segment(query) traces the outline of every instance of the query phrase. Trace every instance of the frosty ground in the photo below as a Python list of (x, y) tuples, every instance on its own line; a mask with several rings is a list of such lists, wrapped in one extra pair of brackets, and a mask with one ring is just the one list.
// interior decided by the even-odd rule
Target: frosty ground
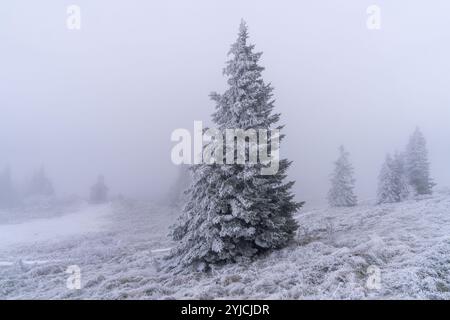
[[(7, 299), (210, 299), (446, 299), (450, 299), (450, 191), (440, 191), (434, 195), (397, 204), (376, 205), (366, 204), (352, 208), (334, 209), (301, 209), (296, 217), (300, 226), (295, 242), (287, 248), (272, 253), (247, 265), (229, 265), (212, 269), (209, 273), (186, 271), (174, 274), (161, 268), (167, 249), (174, 245), (168, 236), (169, 227), (179, 214), (177, 209), (136, 201), (116, 201), (106, 205), (91, 206), (81, 202), (68, 207), (49, 207), (23, 212), (14, 218), (0, 211), (0, 299)], [(81, 269), (82, 288), (78, 291), (66, 288), (67, 267), (71, 265), (78, 265)], [(380, 269), (380, 288), (376, 289), (367, 286), (371, 266)]]

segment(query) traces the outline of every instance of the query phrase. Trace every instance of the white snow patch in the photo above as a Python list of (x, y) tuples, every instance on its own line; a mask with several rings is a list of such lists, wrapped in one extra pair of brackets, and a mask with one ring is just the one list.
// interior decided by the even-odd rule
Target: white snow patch
[(153, 253), (158, 253), (167, 252), (171, 250), (173, 248), (164, 248), (160, 249), (154, 249), (150, 251)]
[(16, 224), (6, 224), (0, 225), (0, 248), (20, 244), (46, 241), (59, 239), (80, 234), (99, 231), (104, 227), (108, 220), (104, 218), (112, 211), (110, 205), (101, 205), (97, 206), (87, 206), (82, 208), (78, 211), (66, 215), (50, 218), (40, 219), (36, 219)]

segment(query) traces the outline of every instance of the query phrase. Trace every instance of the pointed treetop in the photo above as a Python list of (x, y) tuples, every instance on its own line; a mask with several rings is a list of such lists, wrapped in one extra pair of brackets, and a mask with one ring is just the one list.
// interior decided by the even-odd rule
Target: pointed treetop
[(245, 41), (248, 37), (248, 27), (244, 19), (241, 19), (240, 25), (239, 27), (239, 31), (238, 35), (240, 40), (245, 42)]
[(422, 139), (424, 136), (419, 126), (416, 126), (415, 130), (414, 131), (412, 136), (414, 137), (418, 137), (418, 138)]
[(235, 54), (243, 50), (246, 51), (250, 51), (247, 53), (250, 53), (253, 48), (253, 46), (252, 45), (248, 46), (247, 44), (247, 40), (249, 36), (248, 33), (248, 27), (246, 22), (242, 19), (241, 20), (239, 28), (237, 40), (231, 47), (231, 49), (228, 54)]
[(213, 120), (219, 129), (234, 128), (240, 128), (244, 129), (255, 128), (269, 128), (279, 120), (279, 114), (272, 114), (274, 101), (272, 99), (272, 87), (264, 82), (261, 74), (264, 69), (258, 62), (263, 52), (254, 52), (254, 45), (247, 43), (248, 36), (246, 23), (242, 20), (240, 25), (237, 39), (231, 46), (229, 53), (229, 59), (226, 63), (223, 73), (228, 78), (227, 82), (230, 87), (222, 94), (212, 93), (211, 97), (216, 103), (216, 111), (213, 115)]
[(339, 149), (340, 158), (345, 158), (349, 157), (350, 154), (349, 153), (343, 145), (341, 145), (340, 144)]

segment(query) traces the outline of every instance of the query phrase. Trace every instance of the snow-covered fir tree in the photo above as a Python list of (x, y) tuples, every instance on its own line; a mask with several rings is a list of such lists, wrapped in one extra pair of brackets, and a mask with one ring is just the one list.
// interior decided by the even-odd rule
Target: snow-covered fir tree
[(94, 204), (98, 204), (105, 203), (108, 199), (108, 188), (105, 183), (105, 180), (103, 175), (99, 175), (95, 184), (91, 187), (89, 201)]
[(397, 181), (398, 186), (399, 196), (401, 200), (402, 201), (408, 198), (410, 193), (410, 188), (408, 183), (408, 179), (407, 175), (406, 168), (405, 154), (403, 153), (396, 152), (393, 159), (394, 163), (394, 168), (396, 176), (398, 180)]
[(343, 146), (340, 146), (339, 151), (339, 157), (335, 163), (335, 168), (331, 178), (331, 187), (328, 193), (328, 201), (330, 206), (337, 207), (346, 207), (355, 206), (357, 203), (357, 198), (354, 192), (354, 186), (355, 180), (353, 176), (354, 170), (349, 160), (349, 153), (345, 150)]
[(403, 200), (407, 197), (408, 193), (408, 188), (405, 177), (404, 164), (403, 156), (397, 153), (393, 159), (388, 153), (379, 175), (379, 179), (377, 197), (377, 203), (392, 203), (399, 202)]
[(392, 157), (388, 154), (382, 166), (379, 176), (377, 195), (377, 203), (391, 203), (401, 201), (397, 196), (396, 188), (395, 183), (395, 178), (393, 161)]
[[(247, 261), (268, 250), (285, 247), (293, 237), (298, 226), (292, 215), (303, 205), (294, 201), (294, 197), (290, 190), (294, 182), (285, 182), (286, 172), (291, 163), (285, 159), (279, 161), (279, 171), (272, 175), (261, 175), (260, 171), (263, 165), (260, 161), (256, 164), (204, 164), (192, 166), (193, 180), (187, 194), (188, 200), (179, 223), (173, 228), (173, 237), (180, 242), (172, 252), (173, 263), (179, 266), (194, 265), (201, 270), (211, 264)], [(228, 77), (229, 88), (222, 94), (213, 93), (211, 97), (216, 102), (216, 111), (213, 115), (213, 120), (218, 130), (233, 129), (264, 129), (281, 128), (276, 126), (280, 115), (272, 112), (274, 107), (272, 96), (273, 87), (263, 81), (261, 72), (265, 69), (258, 64), (261, 54), (254, 52), (254, 45), (247, 44), (248, 34), (245, 22), (241, 22), (237, 40), (231, 47), (230, 54), (231, 58), (227, 63), (223, 73)]]
[(51, 181), (47, 176), (45, 169), (42, 165), (34, 174), (31, 179), (28, 186), (27, 191), (27, 196), (43, 196), (45, 197), (54, 195), (54, 190), (53, 185)]
[(399, 202), (407, 198), (409, 193), (408, 186), (406, 178), (406, 173), (404, 167), (404, 158), (402, 154), (396, 153), (393, 159), (390, 154), (387, 155), (382, 167), (381, 168), (380, 174), (378, 177), (378, 192), (377, 197), (378, 203), (390, 203)]
[(11, 176), (11, 171), (9, 167), (6, 167), (0, 174), (0, 208), (9, 208), (15, 204), (16, 204), (17, 199)]
[(419, 128), (416, 128), (414, 132), (411, 136), (408, 144), (406, 148), (406, 170), (408, 178), (408, 181), (414, 191), (417, 195), (431, 194), (433, 186), (435, 185), (430, 178), (430, 172), (425, 138)]

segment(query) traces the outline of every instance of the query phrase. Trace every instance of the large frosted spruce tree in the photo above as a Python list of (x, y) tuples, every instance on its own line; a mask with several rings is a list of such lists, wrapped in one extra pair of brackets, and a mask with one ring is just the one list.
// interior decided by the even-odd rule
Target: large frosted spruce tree
[(340, 146), (339, 151), (339, 157), (337, 161), (335, 161), (335, 168), (331, 178), (331, 187), (328, 193), (328, 200), (329, 204), (333, 207), (346, 207), (355, 206), (357, 203), (357, 198), (354, 192), (354, 186), (355, 180), (353, 176), (353, 172), (354, 170), (349, 160), (349, 153), (345, 150), (343, 146)]
[[(192, 265), (198, 269), (205, 269), (211, 264), (245, 262), (264, 252), (286, 246), (293, 237), (298, 226), (292, 215), (303, 205), (294, 201), (294, 197), (290, 190), (294, 182), (284, 182), (290, 162), (283, 158), (279, 163), (279, 169), (274, 175), (261, 175), (262, 163), (228, 164), (203, 164), (192, 166), (193, 180), (187, 194), (188, 200), (179, 223), (173, 228), (173, 237), (180, 242), (171, 253), (172, 261), (178, 266)], [(229, 54), (231, 58), (227, 63), (223, 73), (228, 77), (228, 89), (222, 94), (213, 93), (211, 97), (216, 102), (216, 111), (213, 115), (213, 121), (220, 132), (230, 129), (282, 129), (276, 126), (280, 115), (272, 112), (274, 107), (272, 96), (273, 88), (262, 80), (261, 72), (265, 69), (258, 64), (261, 54), (253, 52), (254, 46), (247, 43), (248, 35), (246, 23), (242, 21), (240, 26), (237, 40), (231, 47)]]
[(408, 144), (406, 148), (406, 167), (409, 183), (417, 195), (431, 194), (433, 186), (435, 185), (430, 177), (430, 172), (425, 138), (419, 128), (417, 128), (411, 136)]

